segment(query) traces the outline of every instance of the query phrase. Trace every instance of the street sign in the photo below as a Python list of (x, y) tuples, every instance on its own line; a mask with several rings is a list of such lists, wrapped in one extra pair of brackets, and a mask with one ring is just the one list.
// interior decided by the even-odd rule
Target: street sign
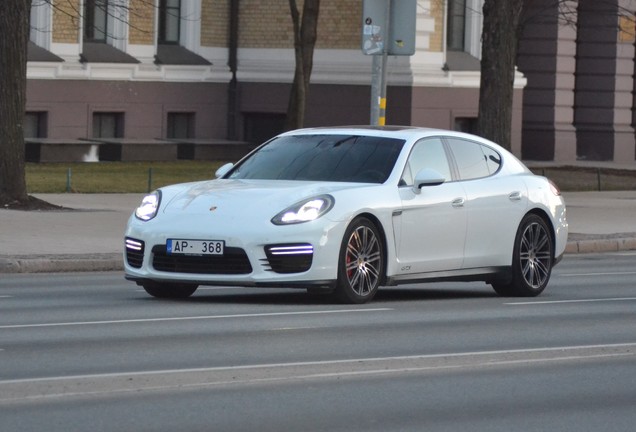
[[(409, 56), (415, 53), (416, 16), (417, 8), (417, 0), (363, 0), (362, 29), (362, 52), (367, 55), (383, 55), (386, 44), (386, 55), (402, 55)], [(390, 18), (385, 17), (388, 10)], [(386, 8), (389, 2), (391, 8)]]

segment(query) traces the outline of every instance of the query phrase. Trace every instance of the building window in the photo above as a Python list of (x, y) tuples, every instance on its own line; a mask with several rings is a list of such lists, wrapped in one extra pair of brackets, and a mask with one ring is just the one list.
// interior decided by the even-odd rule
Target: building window
[(483, 15), (482, 13), (484, 0), (447, 0), (446, 21), (446, 48), (449, 53), (467, 53), (477, 59), (481, 58), (481, 35), (483, 24)]
[(195, 113), (172, 113), (168, 113), (167, 122), (167, 138), (172, 139), (194, 138)]
[(159, 16), (158, 39), (158, 44), (179, 44), (180, 40), (181, 3), (181, 0), (159, 0)]
[(47, 135), (47, 112), (26, 112), (25, 116), (25, 120), (23, 126), (23, 132), (24, 138), (45, 138)]
[(23, 133), (25, 140), (25, 162), (40, 162), (41, 144), (38, 139), (47, 137), (48, 131), (47, 121), (48, 117), (48, 112), (26, 112), (23, 124)]
[(93, 113), (93, 138), (123, 138), (124, 134), (124, 113), (116, 113), (100, 112), (98, 113)]
[(157, 42), (155, 60), (156, 65), (195, 65), (208, 66), (212, 64), (197, 53), (201, 48), (200, 40), (201, 32), (201, 22), (202, 0), (158, 0), (156, 11), (157, 31)]
[(466, 0), (448, 0), (447, 23), (447, 49), (453, 51), (464, 51), (465, 45), (466, 13)]
[(477, 117), (457, 117), (454, 121), (454, 130), (457, 131), (469, 133), (474, 134), (478, 134), (477, 121)]
[(108, 29), (108, 0), (85, 0), (84, 9), (84, 40), (92, 42), (106, 42)]

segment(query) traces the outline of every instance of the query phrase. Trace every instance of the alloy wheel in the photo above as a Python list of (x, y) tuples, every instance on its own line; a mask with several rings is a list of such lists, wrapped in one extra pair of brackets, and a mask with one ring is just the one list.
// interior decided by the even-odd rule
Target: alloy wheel
[(535, 290), (542, 287), (550, 275), (552, 255), (550, 236), (542, 225), (535, 222), (526, 226), (521, 238), (519, 254), (520, 265), (523, 277), (526, 283)]
[(345, 269), (347, 280), (352, 290), (359, 296), (367, 296), (376, 289), (379, 284), (381, 275), (382, 257), (381, 245), (373, 230), (369, 226), (361, 225), (354, 229), (349, 238), (346, 249), (345, 258)]

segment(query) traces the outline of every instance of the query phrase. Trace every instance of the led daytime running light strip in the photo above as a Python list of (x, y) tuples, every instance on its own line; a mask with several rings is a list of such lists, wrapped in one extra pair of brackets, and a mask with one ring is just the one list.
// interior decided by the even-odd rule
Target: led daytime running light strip
[(313, 254), (313, 245), (299, 245), (297, 246), (280, 246), (270, 247), (269, 250), (272, 255), (286, 255), (309, 254)]
[(143, 248), (143, 243), (135, 240), (130, 239), (126, 239), (125, 241), (127, 250), (128, 249), (133, 249), (131, 250), (141, 251)]

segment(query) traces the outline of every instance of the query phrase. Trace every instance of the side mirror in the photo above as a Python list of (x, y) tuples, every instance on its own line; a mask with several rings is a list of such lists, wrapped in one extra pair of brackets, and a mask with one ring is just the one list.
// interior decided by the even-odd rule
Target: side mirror
[(436, 171), (431, 169), (421, 169), (416, 175), (414, 181), (413, 189), (416, 194), (419, 193), (422, 187), (437, 186), (443, 184), (446, 180), (443, 175)]
[(215, 173), (215, 177), (218, 178), (220, 178), (227, 174), (234, 165), (233, 163), (227, 163), (225, 164), (219, 168), (217, 170)]

